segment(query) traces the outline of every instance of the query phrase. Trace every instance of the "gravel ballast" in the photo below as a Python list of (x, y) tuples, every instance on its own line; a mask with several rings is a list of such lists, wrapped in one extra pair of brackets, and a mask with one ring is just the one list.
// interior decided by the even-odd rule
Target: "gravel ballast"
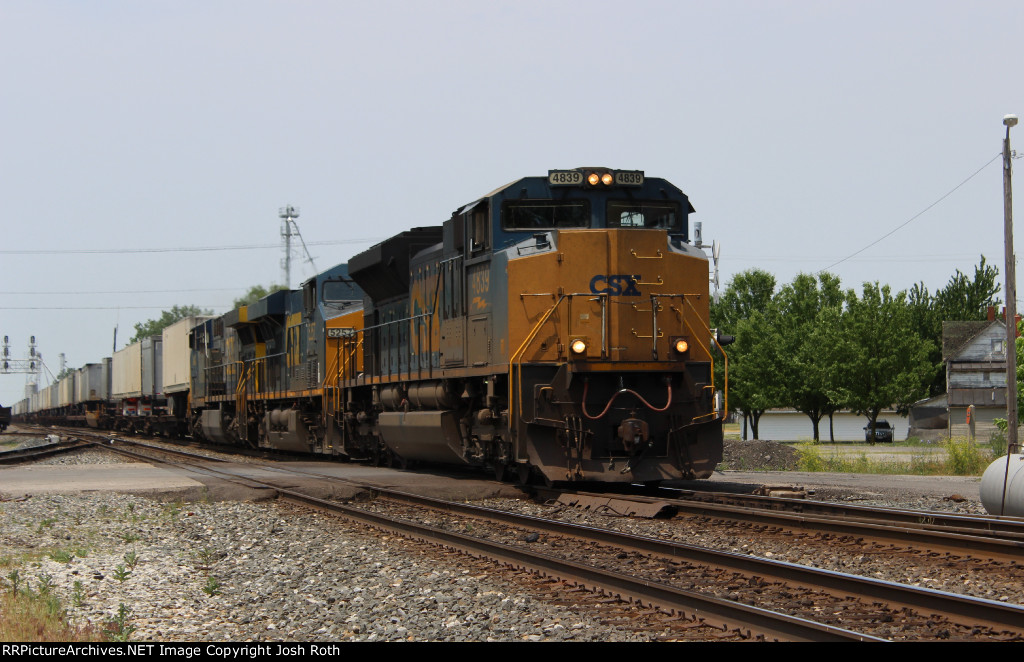
[[(125, 604), (133, 641), (641, 641), (656, 639), (657, 632), (633, 632), (625, 625), (604, 622), (588, 608), (548, 600), (494, 568), (489, 570), (459, 554), (430, 549), (325, 515), (274, 501), (170, 502), (157, 497), (110, 493), (36, 495), (14, 501), (0, 497), (0, 585), (10, 587), (9, 572), (17, 567), (21, 583), (35, 589), (50, 584), (75, 622), (104, 626)], [(687, 542), (879, 577), (890, 571), (882, 559), (826, 549), (822, 554), (807, 553), (784, 541), (760, 541), (755, 534), (709, 532), (680, 531)], [(574, 511), (555, 513), (549, 506), (501, 498), (487, 505), (628, 530), (643, 535), (673, 537), (671, 522), (606, 517)], [(920, 499), (919, 495), (887, 492), (872, 501), (891, 506), (972, 511), (977, 499), (962, 503)], [(966, 592), (1018, 603), (1022, 600), (1020, 582), (1010, 579)], [(86, 451), (45, 461), (59, 464), (121, 461), (116, 456), (100, 451)], [(955, 579), (923, 577), (921, 585), (955, 591)], [(912, 580), (913, 564), (901, 563), (891, 569), (898, 581)], [(838, 492), (833, 497), (840, 500), (857, 496)]]
[[(399, 640), (464, 641), (642, 641), (648, 637), (600, 623), (574, 608), (545, 604), (475, 570), (467, 570), (459, 556), (439, 553), (427, 557), (405, 550), (405, 541), (347, 526), (331, 517), (276, 502), (244, 503), (165, 503), (134, 495), (49, 495), (0, 503), (0, 543), (5, 555), (19, 561), (20, 580), (34, 589), (49, 581), (75, 622), (102, 625), (115, 616), (121, 603), (128, 607), (133, 640), (180, 641), (356, 641)], [(55, 560), (53, 552), (75, 555), (69, 562)], [(133, 553), (137, 561), (132, 568), (125, 558)]]

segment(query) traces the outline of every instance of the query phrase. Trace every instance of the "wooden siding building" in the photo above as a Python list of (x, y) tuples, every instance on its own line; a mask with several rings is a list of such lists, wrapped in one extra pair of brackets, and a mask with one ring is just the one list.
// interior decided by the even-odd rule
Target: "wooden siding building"
[(995, 430), (994, 418), (1006, 418), (1006, 328), (1002, 320), (975, 322), (943, 322), (942, 356), (946, 366), (946, 381), (949, 415), (949, 433), (951, 437), (970, 437), (970, 427), (967, 420), (968, 407), (974, 406), (975, 435), (978, 440), (987, 440)]

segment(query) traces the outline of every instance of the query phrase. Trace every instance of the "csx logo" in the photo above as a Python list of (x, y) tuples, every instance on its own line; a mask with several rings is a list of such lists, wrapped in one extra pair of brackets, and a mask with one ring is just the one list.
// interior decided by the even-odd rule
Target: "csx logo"
[(635, 284), (642, 278), (638, 275), (617, 274), (619, 275), (605, 275), (599, 274), (594, 276), (590, 282), (590, 291), (596, 294), (607, 294), (613, 296), (640, 296), (641, 294)]

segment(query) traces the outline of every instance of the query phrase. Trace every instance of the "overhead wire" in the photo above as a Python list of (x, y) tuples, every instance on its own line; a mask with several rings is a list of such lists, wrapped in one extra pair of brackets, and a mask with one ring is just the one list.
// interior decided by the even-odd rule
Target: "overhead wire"
[[(0, 250), (0, 255), (38, 255), (61, 254), (122, 254), (147, 253), (200, 252), (247, 250), (280, 249), (280, 244), (255, 244), (253, 245), (237, 245), (190, 247), (140, 248), (107, 248), (85, 249), (22, 249)], [(382, 238), (356, 238), (358, 239), (330, 240), (308, 242), (308, 245), (319, 246), (366, 243), (376, 243), (382, 241)]]
[(849, 260), (879, 243), (924, 214), (947, 198), (998, 159), (1002, 158), (1003, 154), (999, 152), (989, 161), (949, 191), (934, 202), (892, 230), (861, 249), (838, 261), (833, 263), (817, 272), (819, 275), (826, 272), (830, 269)]

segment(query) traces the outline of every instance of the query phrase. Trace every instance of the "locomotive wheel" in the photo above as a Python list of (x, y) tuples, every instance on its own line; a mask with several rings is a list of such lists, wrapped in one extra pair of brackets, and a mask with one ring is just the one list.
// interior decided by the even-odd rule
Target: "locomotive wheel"
[(525, 486), (529, 485), (532, 472), (532, 467), (528, 464), (517, 464), (517, 484), (520, 486)]
[(507, 464), (503, 462), (496, 462), (493, 466), (493, 470), (496, 481), (503, 482), (507, 480), (509, 473)]

